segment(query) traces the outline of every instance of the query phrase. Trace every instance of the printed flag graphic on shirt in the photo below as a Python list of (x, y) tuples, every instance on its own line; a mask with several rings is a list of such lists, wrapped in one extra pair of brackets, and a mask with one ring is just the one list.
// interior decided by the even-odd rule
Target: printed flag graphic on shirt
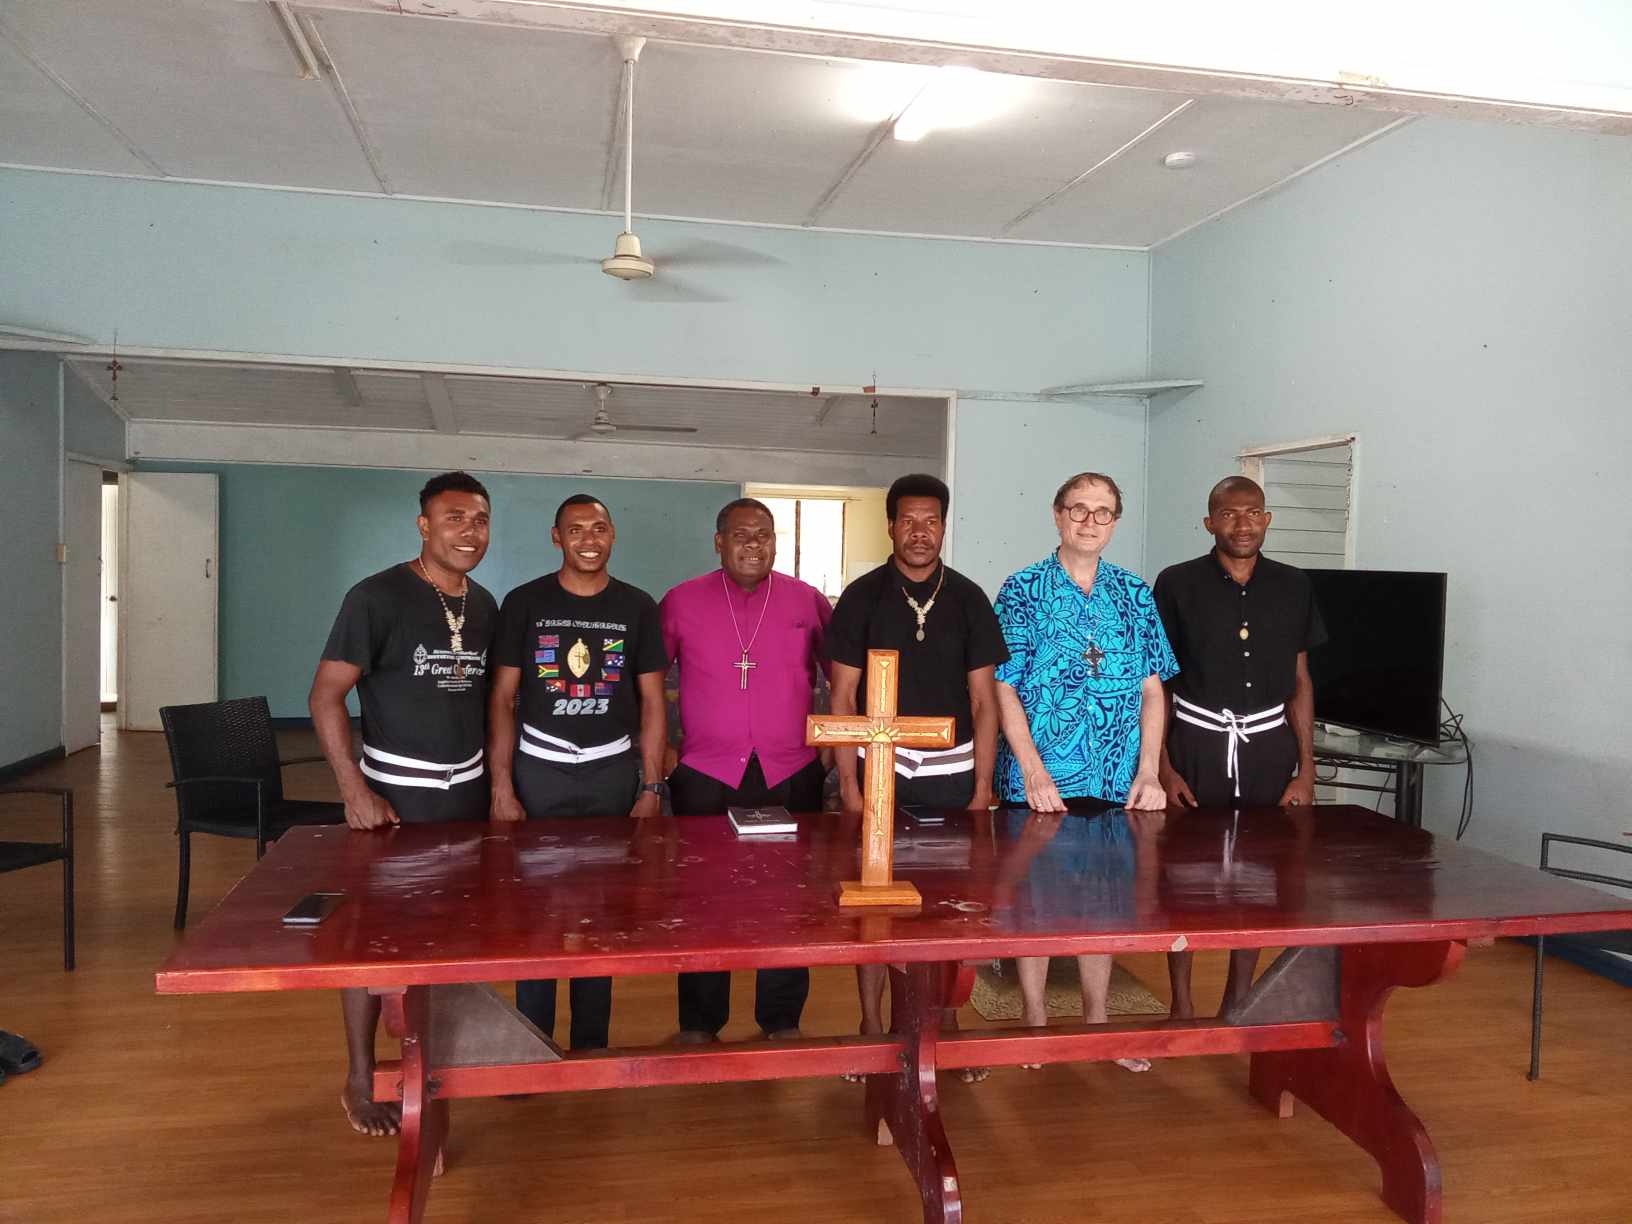
[(602, 664), (603, 668), (621, 668), (624, 664), (624, 656), (620, 653), (603, 655)]
[(594, 686), (594, 696), (599, 697), (609, 697), (615, 694), (615, 686), (611, 684), (598, 682)]
[(589, 684), (572, 684), (568, 686), (568, 697), (588, 697), (592, 695), (592, 686)]
[(565, 693), (565, 684), (558, 679), (551, 679), (546, 682), (546, 691), (553, 693)]
[(619, 669), (602, 667), (602, 679), (609, 684), (614, 684), (621, 680), (621, 672)]
[(545, 679), (549, 679), (558, 678), (560, 674), (559, 665), (548, 663), (540, 663), (538, 666), (538, 678)]
[(539, 640), (539, 646), (542, 648), (559, 647), (559, 635), (553, 634), (548, 635), (540, 635)]
[(554, 649), (542, 649), (535, 652), (535, 662), (542, 663), (553, 663), (557, 662), (557, 651)]
[(624, 639), (621, 638), (617, 639), (603, 639), (603, 653), (621, 653), (624, 649)]

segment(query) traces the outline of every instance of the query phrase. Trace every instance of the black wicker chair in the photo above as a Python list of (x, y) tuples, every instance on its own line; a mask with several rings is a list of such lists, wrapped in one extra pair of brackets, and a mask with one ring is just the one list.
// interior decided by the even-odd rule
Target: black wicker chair
[(61, 803), (62, 833), (60, 841), (43, 842), (0, 840), (0, 873), (61, 861), (63, 865), (64, 965), (66, 971), (75, 969), (75, 923), (73, 845), (73, 792), (66, 788), (30, 786), (0, 786), (0, 795), (49, 795), (58, 797)]
[[(1560, 877), (1622, 888), (1632, 888), (1632, 878), (1563, 868), (1550, 863), (1550, 848), (1555, 843), (1577, 846), (1622, 854), (1632, 854), (1632, 846), (1593, 839), (1548, 832), (1543, 834), (1539, 867), (1543, 871)], [(1590, 958), (1594, 953), (1611, 952), (1626, 956), (1632, 955), (1632, 931), (1611, 931), (1551, 937), (1556, 949), (1572, 959), (1583, 954)], [(1540, 1078), (1543, 971), (1548, 937), (1539, 934), (1534, 940), (1535, 956), (1532, 1005), (1531, 1058), (1527, 1078), (1532, 1081)]]
[(176, 790), (178, 811), (179, 879), (174, 927), (181, 930), (186, 924), (190, 867), (190, 835), (194, 832), (255, 839), (257, 860), (268, 845), (293, 826), (343, 823), (344, 807), (339, 803), (285, 799), (280, 771), (283, 766), (323, 761), (321, 755), (280, 761), (267, 701), (263, 696), (208, 703), (162, 707), (160, 712), (171, 759), (174, 780), (166, 785)]

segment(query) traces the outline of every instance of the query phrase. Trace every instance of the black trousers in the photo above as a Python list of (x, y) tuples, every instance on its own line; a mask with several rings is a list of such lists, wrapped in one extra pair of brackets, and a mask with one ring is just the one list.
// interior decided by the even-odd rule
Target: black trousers
[(489, 779), (485, 771), (480, 777), (447, 788), (407, 786), (383, 782), (373, 778), (365, 778), (369, 787), (390, 802), (402, 823), (409, 824), (488, 819), (490, 788)]
[(895, 798), (897, 807), (932, 809), (965, 809), (973, 795), (975, 774), (972, 769), (957, 773), (907, 778), (898, 774), (895, 780)]
[[(751, 756), (741, 783), (735, 789), (682, 763), (668, 778), (674, 813), (678, 816), (723, 814), (729, 806), (783, 806), (791, 812), (820, 811), (825, 771), (816, 760), (773, 787), (767, 786), (757, 754)], [(797, 1028), (811, 986), (807, 968), (759, 969), (756, 978), (755, 1021), (767, 1033)], [(680, 1029), (717, 1034), (730, 1018), (730, 972), (680, 973), (678, 988), (678, 1017)]]
[[(517, 750), (513, 765), (514, 785), (528, 819), (626, 817), (638, 794), (641, 782), (639, 757), (633, 751), (576, 766), (542, 760)], [(604, 1049), (608, 1045), (613, 982), (610, 977), (572, 978), (569, 983), (570, 1015), (570, 1044), (572, 1049)], [(516, 983), (517, 1010), (553, 1040), (557, 997), (556, 980), (523, 980)]]
[[(1298, 758), (1296, 735), (1288, 724), (1252, 734), (1249, 741), (1238, 746), (1237, 779), (1227, 777), (1228, 734), (1213, 732), (1175, 718), (1169, 730), (1167, 743), (1170, 760), (1176, 772), (1187, 782), (1200, 805), (1210, 807), (1248, 807), (1276, 805), (1296, 771)], [(1240, 798), (1234, 794), (1239, 780)]]

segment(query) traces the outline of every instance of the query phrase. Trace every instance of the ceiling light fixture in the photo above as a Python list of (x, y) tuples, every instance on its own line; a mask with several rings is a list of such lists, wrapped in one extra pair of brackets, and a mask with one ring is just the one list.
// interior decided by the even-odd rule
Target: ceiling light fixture
[(1163, 167), (1174, 170), (1181, 170), (1193, 167), (1199, 161), (1197, 153), (1189, 151), (1176, 151), (1168, 154), (1162, 159)]
[(939, 68), (895, 118), (892, 129), (893, 138), (906, 142), (915, 142), (932, 131), (973, 126), (999, 116), (1011, 108), (1031, 85), (1027, 79), (985, 72), (965, 67), (954, 66)]

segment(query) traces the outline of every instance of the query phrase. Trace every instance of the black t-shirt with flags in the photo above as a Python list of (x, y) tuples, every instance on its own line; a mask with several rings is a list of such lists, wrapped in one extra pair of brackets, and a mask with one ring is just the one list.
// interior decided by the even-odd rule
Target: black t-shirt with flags
[[(353, 664), (363, 670), (358, 685), (364, 744), (378, 752), (437, 765), (464, 762), (484, 748), (488, 656), (498, 611), (493, 595), (471, 579), (464, 601), (460, 651), (454, 652), (444, 607), (435, 589), (409, 564), (398, 564), (359, 582), (347, 593), (323, 651), (323, 659)], [(443, 596), (454, 615), (460, 614), (460, 599)]]
[(627, 736), (638, 737), (641, 716), (636, 676), (668, 669), (656, 602), (646, 592), (612, 577), (596, 596), (577, 596), (563, 589), (558, 574), (550, 573), (514, 589), (504, 598), (492, 655), (494, 665), (520, 668), (519, 704), (522, 723), (580, 748), (592, 748)]

